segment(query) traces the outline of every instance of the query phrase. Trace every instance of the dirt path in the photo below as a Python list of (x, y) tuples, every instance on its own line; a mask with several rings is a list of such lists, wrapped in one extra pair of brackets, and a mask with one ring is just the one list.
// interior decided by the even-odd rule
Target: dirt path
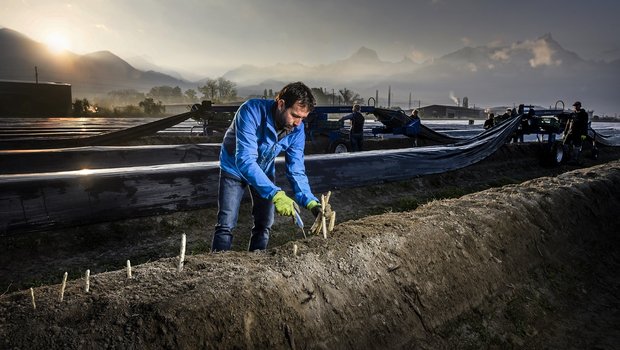
[[(618, 264), (616, 232), (620, 226), (616, 208), (620, 199), (620, 163), (614, 162), (568, 174), (477, 192), (454, 200), (432, 201), (546, 175), (554, 175), (576, 167), (540, 168), (531, 151), (521, 147), (507, 147), (486, 161), (459, 171), (397, 183), (334, 192), (333, 203), (341, 220), (350, 220), (339, 225), (331, 239), (297, 240), (301, 256), (291, 257), (294, 230), (289, 222), (279, 221), (275, 227), (270, 250), (265, 253), (198, 254), (189, 257), (185, 273), (174, 273), (174, 255), (178, 254), (178, 232), (187, 231), (190, 237), (190, 250), (198, 252), (208, 249), (206, 227), (212, 227), (213, 209), (71, 230), (67, 241), (60, 240), (64, 232), (53, 232), (34, 243), (23, 237), (5, 240), (2, 253), (3, 283), (14, 277), (12, 287), (29, 288), (23, 279), (54, 275), (59, 282), (63, 271), (73, 269), (76, 278), (88, 267), (95, 272), (90, 295), (81, 292), (81, 280), (70, 281), (63, 304), (57, 302), (59, 285), (36, 287), (37, 310), (33, 312), (28, 291), (8, 292), (0, 298), (0, 346), (59, 348), (140, 348), (155, 341), (155, 347), (190, 348), (211, 347), (340, 348), (535, 347), (607, 347), (620, 339), (613, 326), (618, 323)], [(105, 273), (96, 269), (120, 270), (126, 258), (159, 260), (135, 266), (134, 279), (126, 280), (123, 270)], [(619, 159), (615, 150), (600, 160)], [(236, 248), (241, 251), (246, 243), (241, 239)], [(34, 245), (38, 255), (26, 253)], [(11, 261), (7, 256), (29, 258)], [(249, 229), (247, 221), (240, 228)]]

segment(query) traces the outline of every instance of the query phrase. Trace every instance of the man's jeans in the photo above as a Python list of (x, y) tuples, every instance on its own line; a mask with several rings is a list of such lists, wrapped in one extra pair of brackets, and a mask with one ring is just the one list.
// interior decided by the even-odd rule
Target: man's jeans
[(218, 220), (213, 237), (212, 246), (212, 251), (225, 251), (231, 249), (233, 237), (232, 232), (237, 223), (240, 205), (245, 189), (249, 187), (252, 201), (252, 213), (254, 220), (248, 251), (265, 250), (268, 244), (270, 229), (274, 221), (274, 206), (272, 202), (259, 196), (252, 187), (245, 182), (235, 179), (221, 172), (220, 177), (218, 199)]
[(350, 140), (351, 144), (352, 152), (358, 152), (362, 151), (363, 135), (364, 134), (350, 134)]

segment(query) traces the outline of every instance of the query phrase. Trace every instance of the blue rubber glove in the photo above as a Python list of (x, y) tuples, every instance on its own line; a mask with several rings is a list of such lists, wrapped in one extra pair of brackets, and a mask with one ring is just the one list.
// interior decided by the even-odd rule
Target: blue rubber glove
[(287, 196), (284, 191), (278, 191), (272, 199), (273, 204), (274, 203), (276, 211), (279, 215), (286, 216), (294, 216), (294, 200)]

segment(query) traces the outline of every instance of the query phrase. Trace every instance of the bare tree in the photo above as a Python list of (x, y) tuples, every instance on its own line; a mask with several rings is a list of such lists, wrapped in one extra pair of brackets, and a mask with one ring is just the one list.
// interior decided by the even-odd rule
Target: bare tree
[(187, 89), (184, 94), (188, 102), (196, 102), (198, 101), (197, 97), (197, 93), (195, 90), (191, 89)]
[(321, 87), (319, 88), (311, 88), (312, 93), (316, 100), (317, 104), (322, 105), (326, 105), (331, 104), (331, 94), (328, 95), (327, 90), (325, 90)]
[(199, 86), (198, 89), (204, 96), (204, 98), (208, 100), (215, 101), (217, 95), (217, 91), (218, 87), (217, 80), (208, 78), (206, 81), (204, 86)]
[(222, 77), (215, 79), (207, 79), (204, 86), (199, 86), (198, 89), (200, 92), (204, 94), (204, 98), (216, 102), (232, 101), (237, 99), (237, 92), (235, 83), (226, 79)]
[[(360, 100), (362, 100), (361, 99), (360, 95), (351, 90), (350, 90), (345, 87), (345, 88), (339, 90), (339, 92), (342, 98), (343, 103), (347, 105), (352, 104)], [(340, 97), (339, 95), (339, 99), (340, 101)]]
[(233, 82), (223, 78), (224, 77), (219, 77), (217, 80), (218, 91), (220, 99), (223, 101), (228, 101), (236, 99), (237, 95), (237, 92), (235, 88), (236, 84)]

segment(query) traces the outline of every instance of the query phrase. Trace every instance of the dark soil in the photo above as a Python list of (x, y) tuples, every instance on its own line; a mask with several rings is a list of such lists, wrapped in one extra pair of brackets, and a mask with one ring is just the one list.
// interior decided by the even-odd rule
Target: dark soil
[[(0, 348), (435, 348), (615, 348), (620, 342), (617, 295), (620, 284), (618, 246), (620, 185), (620, 151), (615, 148), (602, 149), (599, 161), (584, 159), (580, 166), (541, 167), (535, 151), (528, 145), (508, 145), (483, 162), (461, 170), (394, 183), (333, 192), (331, 201), (340, 223), (327, 241), (320, 237), (303, 238), (287, 219), (279, 218), (272, 232), (271, 250), (261, 253), (245, 253), (250, 225), (248, 204), (243, 205), (234, 253), (207, 254), (216, 212), (215, 208), (151, 218), (143, 218), (37, 234), (2, 237), (0, 257), (0, 335)], [(185, 271), (175, 272), (181, 232), (188, 234), (188, 254)], [(59, 302), (60, 281), (65, 270), (70, 276), (63, 303)], [(93, 273), (90, 293), (84, 293), (82, 275), (87, 268)], [(129, 258), (134, 266), (133, 279), (127, 279), (122, 269)], [(33, 286), (38, 308), (33, 309), (28, 288)], [(293, 243), (299, 245), (298, 257), (292, 257)], [(303, 213), (306, 223), (311, 222), (310, 213)]]

